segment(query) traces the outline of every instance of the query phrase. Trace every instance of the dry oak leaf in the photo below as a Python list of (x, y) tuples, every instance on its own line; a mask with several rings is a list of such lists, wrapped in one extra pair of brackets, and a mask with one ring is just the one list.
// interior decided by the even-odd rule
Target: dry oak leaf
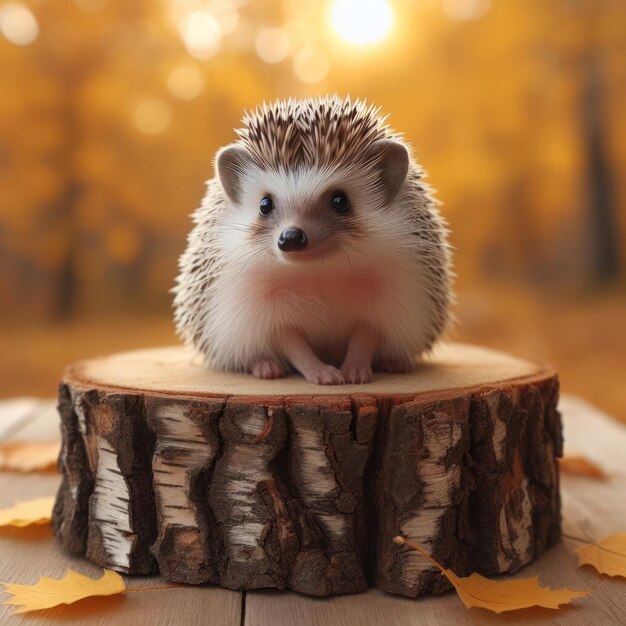
[(611, 576), (618, 576), (626, 578), (626, 534), (617, 534), (605, 537), (594, 543), (582, 546), (576, 550), (578, 556), (579, 566), (590, 565), (594, 567), (599, 573)]
[(417, 551), (434, 564), (451, 583), (464, 604), (468, 608), (476, 607), (486, 609), (496, 613), (518, 610), (538, 606), (546, 608), (558, 609), (560, 605), (569, 603), (573, 599), (587, 595), (588, 591), (574, 591), (566, 588), (554, 590), (547, 587), (543, 587), (538, 584), (538, 577), (524, 579), (499, 581), (486, 578), (476, 572), (467, 577), (459, 577), (451, 570), (444, 568), (421, 548), (398, 535), (394, 540), (397, 544), (406, 546)]
[(0, 445), (0, 470), (4, 470), (24, 472), (30, 472), (48, 470), (56, 467), (57, 460), (60, 449), (60, 443), (57, 441), (43, 442), (31, 442), (15, 441)]
[(584, 456), (579, 454), (566, 454), (565, 456), (559, 459), (559, 468), (564, 473), (589, 477), (601, 480), (607, 479), (608, 475), (604, 470), (596, 464)]
[(71, 604), (83, 599), (96, 596), (109, 596), (122, 593), (126, 590), (124, 581), (120, 575), (110, 570), (104, 570), (103, 576), (97, 580), (70, 570), (62, 579), (43, 577), (34, 585), (25, 585), (1, 582), (5, 588), (5, 592), (13, 596), (2, 603), (7, 605), (20, 606), (14, 613), (23, 613), (55, 607), (64, 604)]
[(0, 527), (9, 526), (17, 527), (21, 528), (33, 525), (41, 525), (49, 523), (56, 498), (52, 496), (20, 502), (8, 508), (0, 509)]

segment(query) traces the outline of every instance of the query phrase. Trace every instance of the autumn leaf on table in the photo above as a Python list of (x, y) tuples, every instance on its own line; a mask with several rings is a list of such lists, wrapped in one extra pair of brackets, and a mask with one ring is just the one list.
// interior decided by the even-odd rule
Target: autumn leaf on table
[(171, 585), (136, 587), (127, 587), (122, 577), (114, 571), (105, 570), (100, 578), (94, 579), (69, 569), (67, 573), (61, 580), (43, 576), (35, 585), (25, 585), (13, 583), (0, 582), (4, 587), (4, 591), (13, 597), (2, 602), (2, 604), (20, 607), (14, 613), (23, 613), (56, 607), (65, 604), (72, 604), (81, 600), (98, 596), (110, 596), (132, 591), (162, 590), (167, 589), (181, 588), (181, 585)]
[(398, 535), (394, 540), (398, 545), (405, 545), (409, 548), (418, 552), (433, 563), (451, 583), (464, 604), (468, 608), (476, 607), (486, 609), (496, 613), (518, 610), (537, 606), (547, 608), (558, 609), (560, 605), (569, 603), (572, 599), (584, 596), (589, 592), (583, 591), (574, 591), (566, 588), (554, 590), (539, 585), (537, 577), (524, 579), (499, 581), (486, 578), (476, 572), (467, 577), (459, 577), (451, 570), (444, 568), (421, 548)]
[(467, 577), (458, 577), (450, 570), (445, 570), (445, 575), (454, 586), (465, 606), (469, 608), (473, 607), (482, 608), (498, 613), (529, 608), (535, 606), (557, 609), (564, 604), (568, 604), (572, 599), (586, 595), (586, 591), (581, 592), (570, 590), (566, 588), (553, 590), (547, 587), (540, 586), (538, 576), (524, 579), (496, 581), (484, 577), (478, 573), (474, 573)]
[(0, 470), (4, 470), (24, 472), (29, 472), (49, 470), (55, 468), (60, 449), (60, 445), (59, 441), (39, 442), (14, 441), (6, 443), (0, 445)]
[(54, 497), (45, 497), (17, 503), (11, 507), (0, 509), (0, 527), (12, 526), (20, 528), (33, 525), (41, 525), (49, 523), (51, 517), (55, 499)]
[(567, 454), (559, 460), (559, 465), (560, 469), (563, 473), (588, 477), (602, 480), (608, 477), (606, 472), (599, 466), (581, 454), (575, 454)]
[(96, 596), (109, 596), (126, 592), (125, 582), (120, 575), (110, 570), (105, 570), (103, 576), (97, 580), (76, 572), (69, 570), (64, 578), (58, 579), (43, 577), (34, 585), (25, 585), (2, 582), (7, 593), (13, 596), (2, 603), (7, 605), (20, 606), (14, 613), (22, 613), (55, 607), (64, 604), (71, 604), (83, 599)]
[(594, 567), (599, 573), (606, 574), (610, 576), (618, 576), (626, 578), (626, 534), (618, 534), (605, 537), (596, 542), (582, 546), (576, 550), (579, 562), (579, 566), (590, 565)]

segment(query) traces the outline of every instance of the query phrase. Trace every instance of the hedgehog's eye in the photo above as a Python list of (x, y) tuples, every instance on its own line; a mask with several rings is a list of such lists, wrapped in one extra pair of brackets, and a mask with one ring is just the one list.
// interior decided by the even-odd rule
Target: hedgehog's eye
[(345, 213), (349, 210), (350, 206), (349, 200), (346, 194), (342, 192), (337, 192), (332, 195), (331, 203), (334, 210), (339, 213)]
[(261, 215), (267, 216), (272, 212), (274, 208), (274, 204), (272, 198), (269, 196), (265, 196), (262, 200), (260, 204), (260, 211)]

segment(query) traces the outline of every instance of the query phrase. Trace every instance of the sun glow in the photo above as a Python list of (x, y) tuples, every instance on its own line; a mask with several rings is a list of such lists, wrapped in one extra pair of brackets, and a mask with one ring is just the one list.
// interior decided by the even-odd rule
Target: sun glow
[(0, 8), (0, 34), (4, 35), (9, 41), (16, 45), (27, 45), (33, 42), (37, 37), (39, 33), (39, 26), (35, 17), (28, 7), (21, 3), (17, 2), (6, 4)]
[(221, 30), (218, 21), (213, 14), (207, 11), (194, 11), (182, 18), (179, 25), (183, 40), (190, 54), (199, 59), (206, 59), (212, 56), (220, 49)]
[(393, 23), (394, 16), (392, 8), (387, 0), (336, 0), (331, 10), (331, 22), (336, 32), (347, 42), (359, 45), (371, 44), (382, 40), (388, 33)]

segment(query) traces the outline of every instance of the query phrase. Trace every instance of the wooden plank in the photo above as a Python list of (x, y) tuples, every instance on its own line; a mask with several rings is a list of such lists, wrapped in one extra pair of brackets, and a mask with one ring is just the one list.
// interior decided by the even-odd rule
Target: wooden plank
[[(564, 518), (563, 529), (564, 533), (588, 539), (597, 539), (606, 535), (626, 532), (626, 427), (586, 402), (572, 397), (564, 397), (561, 403), (561, 410), (565, 416), (565, 453), (581, 453), (604, 469), (609, 475), (609, 480), (603, 481), (568, 475), (562, 477), (562, 498), (564, 510)], [(576, 548), (579, 543), (569, 541), (571, 547)], [(626, 596), (626, 586), (622, 584)]]
[[(120, 626), (150, 623), (155, 626), (175, 624), (197, 624), (210, 622), (214, 626), (240, 626), (243, 594), (215, 587), (190, 587), (177, 589), (134, 591), (118, 597), (89, 600), (73, 605), (23, 616), (12, 616), (13, 607), (0, 605), (0, 624), (65, 625), (71, 622), (83, 625), (115, 624)], [(58, 577), (63, 575), (68, 568), (96, 577), (103, 571), (83, 558), (72, 557), (63, 553), (55, 543), (49, 526), (32, 529), (1, 529), (0, 534), (0, 581), (34, 584), (42, 575)], [(0, 473), (0, 508), (18, 501), (55, 494), (60, 479), (59, 475)], [(58, 418), (51, 402), (41, 404), (42, 410), (36, 419), (27, 422), (22, 430), (16, 432), (13, 439), (49, 440), (58, 436)], [(129, 577), (126, 584), (131, 587), (166, 585), (170, 584), (158, 577)], [(0, 593), (0, 599), (8, 597)]]
[[(579, 543), (565, 539), (561, 544), (550, 550), (541, 560), (526, 567), (512, 578), (523, 578), (539, 574), (543, 583), (555, 587), (567, 586), (576, 590), (589, 589), (592, 594), (559, 611), (543, 609), (530, 609), (523, 612), (497, 615), (478, 609), (466, 610), (454, 593), (412, 600), (386, 595), (374, 590), (355, 596), (345, 596), (328, 599), (317, 599), (289, 593), (251, 592), (246, 593), (245, 624), (252, 626), (280, 626), (284, 625), (313, 626), (331, 624), (339, 626), (361, 626), (369, 624), (423, 625), (514, 624), (529, 624), (542, 621), (568, 626), (586, 626), (590, 624), (624, 624), (626, 613), (626, 587), (623, 580), (598, 576), (591, 568), (578, 569), (574, 549)], [(587, 478), (563, 475), (562, 482), (564, 532), (590, 538), (598, 538), (607, 534), (626, 531), (626, 454), (626, 429), (582, 400), (567, 396), (562, 399), (560, 407), (564, 415), (566, 450), (576, 450), (596, 461), (612, 473), (610, 480), (603, 482)]]
[(6, 439), (19, 430), (22, 425), (28, 420), (36, 415), (42, 405), (48, 405), (50, 401), (41, 401), (34, 398), (21, 397), (0, 401), (0, 442)]
[[(543, 621), (562, 625), (623, 624), (626, 613), (626, 588), (622, 580), (597, 576), (590, 568), (578, 569), (573, 551), (578, 543), (567, 540), (550, 551), (538, 562), (523, 569), (516, 578), (539, 574), (543, 583), (580, 589), (593, 589), (593, 594), (558, 612), (541, 609), (497, 616), (481, 610), (466, 610), (454, 594), (413, 600), (386, 595), (374, 590), (362, 594), (320, 600), (291, 593), (251, 592), (246, 594), (245, 623), (252, 626), (278, 626), (296, 623), (300, 626), (333, 624), (338, 626), (378, 624), (417, 625), (500, 623), (527, 624)], [(626, 429), (583, 401), (565, 396), (561, 403), (565, 425), (566, 451), (581, 452), (604, 467), (613, 476), (606, 482), (564, 475), (562, 481), (565, 532), (595, 538), (615, 532), (624, 532), (626, 516), (626, 454)], [(0, 606), (0, 623), (65, 624), (71, 621), (82, 624), (121, 624), (144, 623), (148, 618), (151, 624), (186, 623), (239, 624), (242, 594), (204, 587), (129, 593), (127, 597), (90, 601), (25, 618), (7, 618), (10, 609)], [(46, 528), (25, 536), (23, 532), (0, 532), (0, 580), (34, 582), (40, 574), (61, 575), (68, 566), (93, 575), (99, 570), (83, 559), (74, 559), (60, 553)], [(0, 506), (17, 500), (53, 493), (58, 483), (57, 476), (0, 474)], [(47, 439), (56, 431), (56, 415), (47, 411), (47, 417), (32, 422), (16, 437)], [(131, 586), (165, 584), (158, 578), (131, 578)]]
[(50, 441), (60, 439), (60, 422), (55, 401), (46, 401), (40, 400), (30, 415), (20, 423), (19, 427), (15, 429), (10, 438), (11, 441)]

